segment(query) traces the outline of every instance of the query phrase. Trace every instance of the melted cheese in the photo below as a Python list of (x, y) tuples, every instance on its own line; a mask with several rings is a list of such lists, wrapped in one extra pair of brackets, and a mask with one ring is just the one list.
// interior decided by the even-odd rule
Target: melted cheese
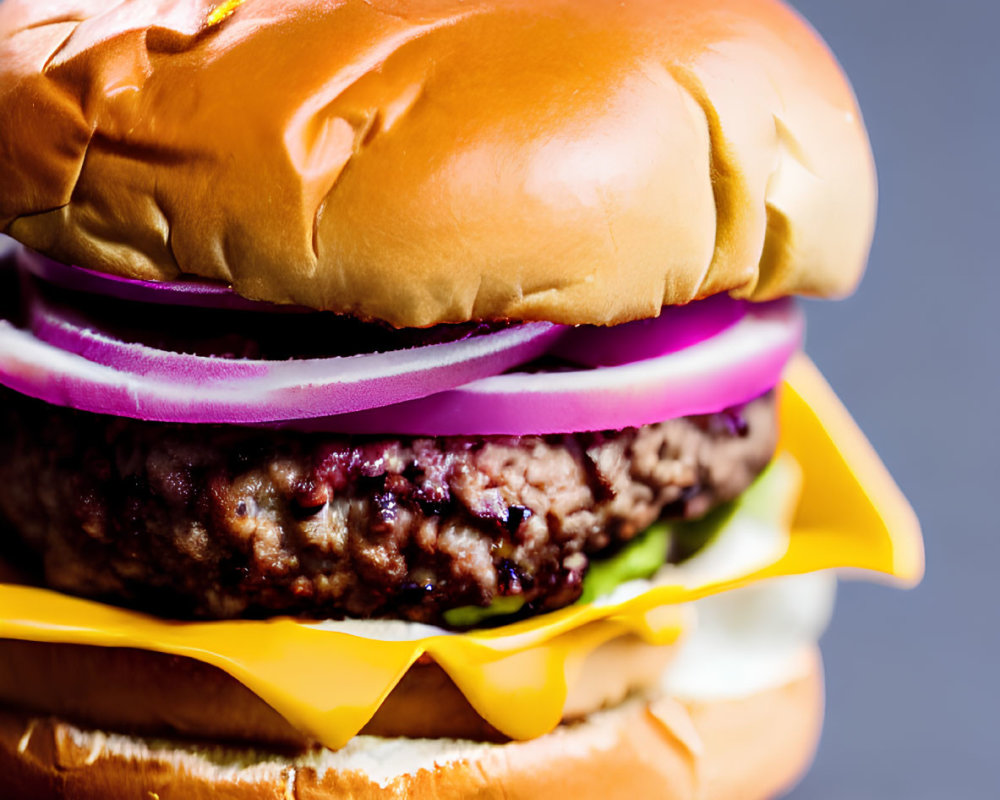
[[(512, 738), (532, 738), (558, 725), (571, 681), (587, 654), (608, 640), (632, 631), (652, 643), (670, 644), (684, 632), (688, 602), (768, 578), (836, 568), (861, 569), (907, 584), (918, 582), (922, 572), (922, 544), (914, 515), (871, 448), (813, 365), (803, 356), (791, 364), (780, 398), (781, 450), (801, 465), (802, 479), (798, 505), (793, 507), (794, 491), (789, 491), (790, 531), (742, 524), (685, 566), (664, 568), (653, 580), (589, 605), (573, 607), (491, 630), (458, 634), (422, 626), (409, 634), (378, 623), (306, 623), (288, 619), (191, 623), (171, 622), (34, 587), (0, 584), (0, 638), (137, 648), (193, 658), (223, 669), (258, 695), (294, 725), (331, 748), (342, 747), (360, 730), (413, 663), (426, 652), (444, 669), (482, 717)], [(731, 555), (717, 559), (722, 546), (732, 549)], [(761, 541), (749, 547), (738, 545), (755, 537)]]
[(665, 693), (684, 702), (708, 702), (734, 699), (781, 686), (806, 676), (815, 665), (815, 646), (830, 620), (834, 606), (836, 579), (834, 572), (824, 571), (769, 580), (703, 599), (694, 603), (697, 625), (665, 672), (662, 681)]

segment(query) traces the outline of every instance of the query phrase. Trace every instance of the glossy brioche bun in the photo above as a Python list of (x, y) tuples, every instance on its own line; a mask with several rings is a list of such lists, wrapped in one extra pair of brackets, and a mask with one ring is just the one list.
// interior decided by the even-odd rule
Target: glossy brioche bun
[(825, 45), (795, 13), (776, 0), (302, 0), (274, 0), (106, 3), (102, 0), (5, 0), (0, 15), (0, 229), (59, 260), (131, 277), (170, 279), (184, 273), (228, 281), (244, 296), (344, 312), (408, 327), (495, 317), (606, 325), (657, 315), (662, 307), (726, 291), (761, 300), (791, 293), (839, 295), (853, 289), (863, 269), (872, 233), (876, 185), (869, 145), (851, 89)]
[[(141, 650), (0, 639), (0, 705), (26, 709), (98, 728), (154, 736), (185, 736), (202, 740), (242, 742), (292, 748), (310, 747), (314, 741), (290, 724), (260, 698), (222, 670), (195, 660)], [(507, 739), (477, 713), (444, 670), (429, 659), (413, 665), (383, 702), (361, 733), (383, 737), (446, 738), (503, 741)], [(605, 643), (587, 655), (571, 681), (563, 713), (564, 719), (577, 719), (599, 709), (619, 704), (630, 694), (655, 686), (676, 651), (675, 647), (650, 645), (631, 633)]]
[(685, 705), (670, 699), (635, 699), (529, 742), (493, 744), (357, 737), (341, 752), (318, 751), (296, 758), (238, 750), (143, 740), (83, 730), (57, 720), (7, 712), (0, 713), (0, 773), (11, 798), (100, 800), (110, 797), (210, 799), (291, 798), (314, 800), (321, 798), (432, 798), (442, 800), (504, 797), (508, 800), (560, 797), (587, 800), (650, 798), (676, 800), (765, 800), (794, 783), (811, 759), (818, 739), (822, 710), (822, 679), (817, 655), (808, 674), (784, 686), (739, 699)]

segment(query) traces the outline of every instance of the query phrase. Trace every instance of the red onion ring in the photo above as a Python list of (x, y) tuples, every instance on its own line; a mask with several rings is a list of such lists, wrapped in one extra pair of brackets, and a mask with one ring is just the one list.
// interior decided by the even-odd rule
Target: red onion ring
[(612, 327), (581, 326), (570, 330), (555, 343), (551, 353), (581, 366), (614, 366), (665, 355), (685, 349), (718, 334), (740, 321), (745, 314), (749, 303), (724, 295), (715, 296), (683, 306), (665, 307), (657, 318), (636, 321)]
[[(542, 355), (563, 329), (551, 323), (530, 323), (451, 342), (388, 352), (334, 358), (275, 362), (248, 362), (257, 373), (236, 378), (223, 374), (226, 369), (247, 363), (210, 358), (217, 373), (170, 364), (168, 374), (143, 374), (128, 370), (128, 357), (117, 369), (60, 349), (0, 319), (0, 384), (46, 402), (97, 413), (165, 422), (255, 424), (345, 413), (386, 405), (440, 391), (488, 375), (493, 375)], [(132, 364), (151, 366), (150, 358), (161, 359), (166, 353), (134, 344), (152, 352)], [(205, 361), (206, 357), (176, 355), (190, 365)]]
[(751, 306), (742, 320), (713, 337), (678, 352), (621, 365), (577, 371), (499, 374), (461, 387), (405, 403), (337, 417), (293, 423), (295, 429), (349, 433), (423, 435), (522, 435), (622, 429), (690, 415), (711, 413), (746, 402), (772, 389), (780, 380), (784, 366), (802, 343), (804, 318), (792, 299)]
[(203, 386), (228, 380), (236, 380), (267, 376), (272, 368), (281, 369), (283, 362), (268, 362), (256, 360), (200, 356), (154, 348), (140, 343), (123, 341), (90, 325), (80, 316), (50, 303), (40, 293), (32, 292), (28, 304), (28, 315), (32, 332), (41, 340), (69, 353), (76, 354), (96, 363), (128, 373)]
[[(239, 360), (179, 353), (121, 340), (96, 329), (83, 318), (37, 295), (28, 310), (36, 336), (0, 320), (0, 383), (40, 399), (93, 412), (169, 422), (275, 425), (300, 429), (373, 434), (450, 435), (530, 434), (616, 429), (718, 410), (750, 400), (778, 384), (783, 366), (801, 343), (803, 318), (791, 300), (753, 306), (723, 296), (664, 311), (660, 318), (609, 328), (583, 327), (571, 330), (547, 323), (533, 323), (451, 342), (374, 354), (286, 361)], [(497, 374), (546, 354), (596, 368), (548, 372)], [(72, 275), (75, 289), (82, 271), (21, 252), (21, 264), (56, 265), (45, 275)], [(236, 297), (227, 288), (200, 284), (191, 291)], [(182, 302), (183, 288), (163, 302)], [(108, 295), (107, 285), (94, 283), (90, 289)], [(161, 284), (140, 291), (163, 292)], [(271, 304), (249, 304), (256, 311)], [(122, 281), (100, 275), (98, 281)]]
[(18, 265), (42, 280), (65, 289), (131, 301), (163, 305), (179, 305), (232, 310), (292, 313), (310, 313), (314, 310), (296, 305), (286, 305), (248, 299), (239, 295), (230, 287), (222, 283), (199, 279), (191, 279), (168, 281), (152, 281), (120, 277), (54, 261), (21, 246), (16, 253)]

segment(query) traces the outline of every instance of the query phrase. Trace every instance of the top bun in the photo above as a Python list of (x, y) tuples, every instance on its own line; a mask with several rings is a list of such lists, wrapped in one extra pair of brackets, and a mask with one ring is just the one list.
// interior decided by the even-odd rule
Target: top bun
[(226, 281), (245, 297), (300, 304), (413, 327), (475, 319), (549, 320), (569, 324), (616, 324), (722, 291), (763, 301), (790, 293), (836, 296), (852, 290), (862, 273), (873, 229), (875, 180), (870, 148), (851, 89), (825, 45), (796, 14), (776, 0), (420, 0), (136, 0), (125, 5), (98, 0), (5, 0), (0, 15), (0, 229), (56, 259), (129, 277), (172, 279), (183, 273)]

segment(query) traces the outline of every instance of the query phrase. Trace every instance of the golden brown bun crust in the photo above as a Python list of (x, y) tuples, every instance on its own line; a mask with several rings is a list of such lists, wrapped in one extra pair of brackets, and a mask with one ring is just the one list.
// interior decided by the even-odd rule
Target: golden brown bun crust
[[(51, 715), (88, 726), (148, 736), (183, 736), (211, 740), (260, 743), (298, 749), (310, 746), (312, 742), (242, 684), (218, 668), (191, 659), (140, 650), (0, 639), (0, 705), (30, 710), (35, 714)], [(446, 738), (503, 741), (507, 739), (475, 711), (457, 686), (436, 663), (429, 661), (413, 665), (384, 701), (361, 733), (383, 737)], [(651, 646), (632, 634), (606, 642), (587, 656), (570, 686), (563, 718), (573, 719), (621, 702), (628, 694), (655, 686), (676, 649), (671, 646)]]
[(611, 324), (658, 314), (661, 307), (725, 291), (762, 300), (792, 293), (838, 295), (852, 290), (864, 269), (873, 226), (875, 183), (869, 145), (851, 89), (825, 45), (795, 13), (776, 0), (303, 0), (246, 0), (221, 22), (209, 24), (217, 2), (131, 2), (126, 9), (98, 0), (5, 0), (0, 15), (0, 229), (62, 261), (134, 277), (172, 279), (182, 272), (231, 282), (240, 294), (419, 326), (481, 318), (545, 319), (565, 323)]
[[(795, 682), (742, 699), (684, 706), (672, 700), (632, 701), (534, 741), (472, 748), (467, 757), (377, 782), (342, 760), (336, 770), (275, 757), (244, 760), (243, 768), (231, 768), (234, 756), (217, 751), (208, 759), (194, 748), (106, 736), (49, 719), (35, 719), (16, 713), (0, 713), (0, 771), (10, 798), (97, 800), (113, 797), (249, 800), (259, 798), (294, 798), (305, 800), (346, 797), (362, 799), (403, 798), (532, 800), (542, 797), (572, 797), (576, 800), (652, 797), (675, 800), (765, 800), (793, 784), (811, 760), (818, 737), (822, 713), (822, 683), (818, 658), (811, 673)], [(363, 751), (364, 743), (355, 739), (354, 746)]]

